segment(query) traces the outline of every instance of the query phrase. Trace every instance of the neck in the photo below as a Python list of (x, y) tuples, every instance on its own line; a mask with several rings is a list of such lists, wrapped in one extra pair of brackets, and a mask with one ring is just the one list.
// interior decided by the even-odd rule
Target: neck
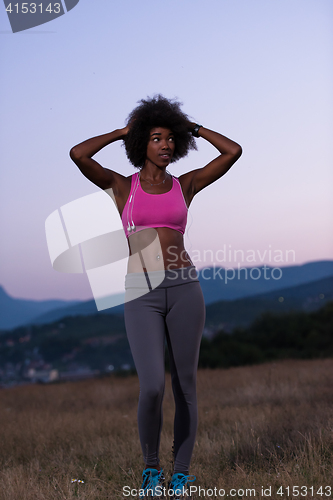
[(153, 182), (157, 182), (162, 181), (167, 177), (166, 168), (167, 167), (159, 167), (154, 164), (150, 163), (149, 164), (145, 164), (143, 168), (141, 170), (142, 177)]

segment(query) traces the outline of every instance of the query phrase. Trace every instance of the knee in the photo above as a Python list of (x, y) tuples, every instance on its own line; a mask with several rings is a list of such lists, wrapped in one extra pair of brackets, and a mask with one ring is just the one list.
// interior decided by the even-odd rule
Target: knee
[(172, 385), (174, 394), (181, 397), (190, 396), (196, 393), (196, 373), (189, 373), (180, 377), (176, 375), (172, 377)]
[(151, 383), (142, 387), (140, 387), (140, 399), (144, 399), (147, 404), (154, 404), (160, 402), (160, 401), (163, 397), (164, 393), (164, 381), (158, 383), (156, 380), (155, 383)]

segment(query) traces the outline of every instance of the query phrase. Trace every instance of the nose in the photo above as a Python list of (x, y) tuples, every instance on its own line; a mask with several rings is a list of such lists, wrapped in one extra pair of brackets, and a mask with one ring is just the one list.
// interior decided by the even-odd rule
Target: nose
[(169, 141), (166, 139), (163, 141), (162, 148), (163, 149), (170, 149)]

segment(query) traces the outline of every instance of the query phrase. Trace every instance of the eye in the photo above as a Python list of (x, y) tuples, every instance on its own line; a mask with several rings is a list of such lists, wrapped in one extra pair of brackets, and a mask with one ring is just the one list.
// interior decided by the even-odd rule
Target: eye
[(174, 137), (170, 137), (169, 140), (169, 141), (174, 142)]
[(154, 141), (156, 142), (160, 140), (159, 139), (158, 137), (154, 137), (153, 140)]

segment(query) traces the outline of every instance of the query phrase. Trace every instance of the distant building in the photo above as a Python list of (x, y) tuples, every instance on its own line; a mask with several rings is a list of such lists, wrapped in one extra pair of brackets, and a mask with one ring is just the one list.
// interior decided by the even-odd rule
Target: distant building
[(54, 369), (46, 370), (37, 370), (34, 368), (29, 368), (26, 374), (26, 378), (30, 379), (32, 383), (33, 382), (40, 382), (47, 383), (55, 381), (59, 379), (59, 374), (58, 370)]

